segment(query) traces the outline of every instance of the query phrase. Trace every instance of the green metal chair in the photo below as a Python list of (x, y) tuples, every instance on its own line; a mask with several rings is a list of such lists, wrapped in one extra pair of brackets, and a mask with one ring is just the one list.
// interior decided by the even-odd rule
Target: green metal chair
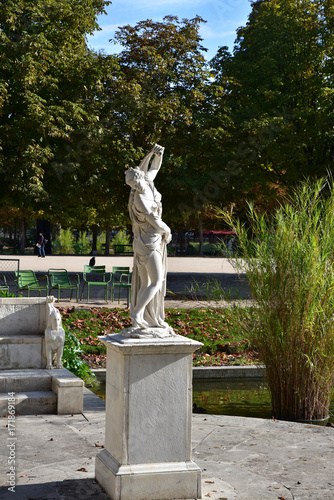
[(108, 290), (109, 284), (111, 280), (111, 273), (105, 271), (105, 266), (91, 266), (85, 265), (84, 267), (83, 278), (84, 282), (82, 290), (80, 299), (81, 299), (86, 285), (87, 285), (87, 303), (89, 300), (89, 291), (91, 286), (102, 287), (104, 288), (104, 296), (106, 301), (108, 301)]
[[(47, 296), (48, 290), (48, 279), (47, 275), (42, 277), (37, 280), (36, 276), (34, 271), (30, 270), (21, 270), (19, 271), (15, 271), (15, 275), (17, 279), (18, 283), (18, 287), (19, 291), (27, 290), (28, 294), (28, 298), (30, 295), (30, 291), (39, 291), (39, 297), (41, 296), (41, 292), (45, 290)], [(46, 285), (40, 285), (40, 281), (44, 280), (46, 278)]]
[(78, 303), (79, 297), (79, 293), (80, 279), (78, 274), (72, 277), (72, 281), (76, 279), (76, 283), (71, 282), (71, 280), (66, 269), (48, 269), (49, 287), (49, 293), (51, 293), (51, 290), (56, 289), (58, 290), (58, 303), (60, 299), (60, 290), (71, 290), (70, 301), (72, 298), (73, 290), (76, 290), (76, 300)]
[(112, 272), (111, 295), (112, 302), (114, 300), (114, 296), (115, 288), (118, 288), (118, 302), (120, 302), (120, 293), (122, 288), (127, 289), (127, 304), (128, 308), (131, 300), (131, 280), (132, 274), (129, 267), (120, 267), (114, 266)]

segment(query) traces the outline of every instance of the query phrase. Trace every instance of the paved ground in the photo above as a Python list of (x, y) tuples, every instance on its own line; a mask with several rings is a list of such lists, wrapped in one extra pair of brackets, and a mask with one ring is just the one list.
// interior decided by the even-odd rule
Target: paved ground
[[(171, 257), (168, 261), (167, 290), (166, 307), (184, 307), (184, 303), (180, 301), (180, 297), (196, 298), (197, 302), (207, 298), (209, 292), (214, 299), (216, 303), (222, 291), (227, 299), (245, 300), (250, 298), (245, 276), (239, 276), (231, 264), (227, 259), (221, 258)], [(66, 269), (72, 278), (77, 273), (80, 277), (80, 297), (83, 286), (82, 272), (85, 264), (89, 264), (90, 256), (47, 256), (43, 258), (30, 255), (28, 256), (19, 256), (11, 258), (6, 256), (0, 256), (0, 272), (12, 270), (12, 278), (19, 262), (19, 269), (34, 270), (38, 278), (46, 275), (49, 269)], [(105, 265), (108, 272), (112, 271), (113, 266), (126, 266), (132, 269), (133, 257), (103, 256), (96, 256), (96, 265)], [(105, 305), (103, 289), (91, 287), (90, 300), (90, 306)], [(70, 292), (65, 290), (61, 294), (61, 299), (66, 299), (64, 305), (69, 304)], [(87, 306), (87, 293), (84, 289), (80, 306)], [(126, 306), (126, 291), (122, 290), (120, 306)], [(11, 281), (11, 290), (16, 294), (16, 283)], [(186, 307), (199, 306), (192, 300)], [(119, 304), (109, 302), (108, 307), (114, 307)], [(52, 290), (53, 295), (57, 293)]]
[[(334, 428), (250, 418), (207, 415), (193, 415), (192, 436), (193, 460), (202, 468), (202, 479), (203, 499), (228, 500), (334, 500)], [(0, 418), (0, 500), (35, 500), (105, 500), (109, 498), (94, 480), (95, 457), (104, 444), (105, 416), (103, 401), (85, 389), (84, 414), (63, 416), (49, 415), (17, 416), (15, 424), (15, 450), (16, 482), (15, 493), (8, 491), (7, 474), (10, 442), (6, 418)]]
[[(35, 255), (1, 256), (0, 254), (0, 259), (6, 259), (11, 258), (20, 260), (20, 269), (30, 269), (36, 271), (45, 272), (50, 268), (64, 268), (71, 272), (82, 272), (85, 265), (89, 265), (90, 256), (75, 256), (71, 255), (67, 256), (52, 255), (48, 255), (44, 258), (40, 258)], [(168, 271), (174, 273), (206, 273), (211, 274), (220, 273), (235, 274), (234, 268), (225, 258), (195, 257), (170, 257), (168, 260)], [(105, 265), (107, 271), (111, 271), (113, 266), (128, 266), (132, 268), (133, 257), (111, 256), (98, 256), (96, 258), (96, 265)]]

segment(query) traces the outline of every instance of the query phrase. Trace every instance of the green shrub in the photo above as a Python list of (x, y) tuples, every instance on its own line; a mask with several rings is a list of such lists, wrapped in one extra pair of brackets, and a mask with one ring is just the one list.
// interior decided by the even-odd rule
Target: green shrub
[[(16, 297), (18, 296), (14, 293), (11, 293), (6, 290), (0, 290), (0, 296), (3, 297), (9, 298), (10, 297)], [(22, 295), (19, 296), (22, 297)]]
[(313, 420), (327, 418), (334, 372), (334, 194), (331, 186), (320, 179), (315, 185), (305, 182), (287, 199), (281, 204), (273, 215), (261, 214), (250, 205), (248, 212), (249, 231), (238, 221), (234, 221), (228, 213), (223, 215), (237, 233), (244, 259), (234, 261), (241, 271), (246, 272), (253, 297), (257, 305), (257, 314), (262, 327), (249, 332), (250, 339), (256, 346), (265, 365), (271, 394), (273, 414), (277, 417), (288, 419)]
[(131, 243), (131, 239), (130, 235), (127, 234), (125, 230), (121, 230), (116, 233), (116, 235), (112, 238), (111, 243), (111, 248), (116, 245), (130, 245)]
[[(223, 256), (225, 255), (225, 251), (221, 243), (214, 243), (204, 242), (203, 245), (203, 254), (205, 255), (216, 256)], [(187, 252), (188, 255), (198, 255), (199, 253), (199, 242), (193, 242), (188, 245)]]
[(88, 366), (80, 357), (83, 352), (81, 345), (79, 341), (74, 334), (70, 332), (65, 330), (65, 343), (64, 345), (62, 362), (64, 367), (80, 378), (87, 382), (88, 381), (90, 382), (94, 375)]
[(86, 231), (80, 231), (78, 239), (73, 243), (73, 247), (75, 254), (87, 254), (90, 252), (92, 243), (92, 237), (88, 236)]
[(65, 229), (60, 229), (60, 235), (59, 239), (61, 247), (62, 253), (65, 254), (70, 254), (74, 252), (73, 248), (74, 242), (74, 238), (71, 230), (69, 229), (63, 230)]

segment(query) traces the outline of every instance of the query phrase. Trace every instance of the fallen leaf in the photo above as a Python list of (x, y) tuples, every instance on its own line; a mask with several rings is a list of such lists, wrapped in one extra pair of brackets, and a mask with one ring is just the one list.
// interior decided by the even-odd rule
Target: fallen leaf
[(88, 472), (86, 468), (82, 467), (82, 468), (77, 469), (77, 471)]

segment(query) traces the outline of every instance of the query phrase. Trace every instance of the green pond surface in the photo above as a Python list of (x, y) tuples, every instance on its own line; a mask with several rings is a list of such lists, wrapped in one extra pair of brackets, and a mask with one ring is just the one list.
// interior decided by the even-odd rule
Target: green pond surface
[[(271, 410), (270, 393), (264, 379), (226, 379), (222, 380), (212, 379), (206, 379), (204, 380), (193, 380), (193, 402), (199, 407), (205, 410), (209, 414), (236, 416), (260, 418), (271, 418)], [(101, 382), (98, 388), (92, 389), (94, 393), (105, 399), (105, 383)], [(334, 422), (334, 397), (332, 397), (329, 421)]]
[(193, 385), (193, 401), (198, 406), (205, 409), (209, 414), (214, 414), (236, 416), (243, 416), (265, 418), (270, 418), (270, 412), (271, 408), (270, 399), (270, 394), (265, 382), (260, 379), (250, 379), (246, 380), (242, 379), (218, 380), (209, 380), (194, 380)]

